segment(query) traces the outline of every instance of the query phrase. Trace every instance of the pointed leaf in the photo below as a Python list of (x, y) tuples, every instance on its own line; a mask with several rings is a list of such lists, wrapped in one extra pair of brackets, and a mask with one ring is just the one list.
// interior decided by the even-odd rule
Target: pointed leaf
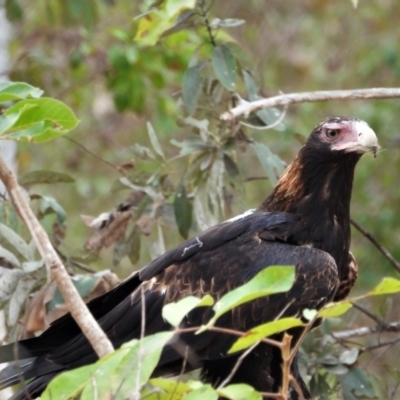
[(20, 269), (11, 269), (5, 268), (0, 266), (0, 302), (8, 300), (15, 290), (19, 281), (24, 274)]
[(256, 327), (246, 332), (246, 334), (238, 339), (229, 350), (228, 353), (232, 353), (240, 351), (247, 348), (251, 346), (259, 341), (264, 338), (283, 331), (297, 326), (303, 326), (304, 324), (300, 319), (296, 318), (289, 317), (287, 318), (283, 318), (279, 320), (273, 321)]
[(222, 19), (215, 18), (211, 23), (212, 28), (216, 29), (219, 28), (230, 28), (239, 26), (244, 24), (246, 21), (242, 19), (235, 19), (231, 18), (220, 20)]
[(193, 207), (187, 196), (185, 188), (183, 185), (180, 185), (174, 199), (174, 212), (179, 231), (182, 237), (186, 239), (192, 224), (192, 217)]
[(215, 312), (214, 316), (206, 326), (212, 326), (220, 316), (238, 306), (254, 299), (276, 293), (286, 292), (292, 287), (295, 277), (295, 268), (292, 266), (269, 266), (262, 270), (253, 278), (250, 281), (226, 294), (215, 304), (213, 308)]
[(342, 387), (343, 393), (345, 399), (356, 399), (361, 398), (354, 395), (354, 392), (358, 392), (365, 396), (369, 398), (376, 398), (375, 391), (373, 386), (367, 374), (359, 367), (354, 367), (356, 368), (351, 368), (347, 374), (340, 376), (340, 383)]
[(154, 150), (163, 160), (165, 160), (165, 156), (163, 152), (154, 129), (150, 122), (147, 122), (147, 128), (149, 137)]
[(388, 294), (400, 292), (400, 280), (393, 278), (389, 277), (385, 277), (374, 289), (367, 293), (367, 296), (376, 295)]
[(277, 177), (280, 175), (284, 168), (284, 164), (277, 155), (273, 154), (267, 146), (261, 143), (255, 142), (254, 147), (257, 156), (267, 174), (267, 176), (274, 187), (277, 181)]
[(200, 63), (187, 69), (183, 77), (182, 92), (183, 102), (190, 115), (191, 115), (195, 112), (198, 98), (201, 92), (202, 85), (204, 80), (200, 73), (203, 63)]
[(181, 322), (186, 315), (196, 307), (206, 306), (210, 306), (214, 304), (214, 300), (209, 294), (200, 299), (200, 298), (193, 296), (189, 296), (182, 299), (177, 302), (167, 303), (163, 308), (162, 312), (163, 318), (173, 326), (177, 327)]
[(234, 91), (236, 87), (236, 79), (235, 60), (231, 51), (228, 46), (222, 45), (214, 48), (212, 56), (212, 65), (215, 73), (217, 77), (220, 82), (226, 89), (230, 91)]
[(6, 262), (10, 263), (13, 267), (17, 267), (20, 268), (21, 266), (20, 262), (19, 261), (15, 255), (13, 253), (1, 246), (0, 247), (0, 264), (2, 259), (6, 260)]
[(7, 226), (1, 223), (0, 224), (0, 235), (12, 245), (16, 251), (17, 251), (27, 260), (31, 260), (33, 256), (34, 251), (30, 247), (15, 231), (11, 229)]
[(14, 326), (17, 322), (19, 317), (20, 317), (21, 311), (26, 303), (29, 294), (33, 288), (36, 283), (36, 280), (31, 278), (29, 275), (24, 275), (19, 281), (14, 292), (13, 293), (11, 298), (9, 302), (8, 315), (8, 320), (7, 324), (10, 326)]
[(37, 171), (32, 171), (24, 174), (19, 177), (18, 181), (20, 185), (44, 184), (65, 183), (70, 183), (75, 182), (75, 179), (68, 175), (60, 172), (39, 170)]
[(0, 82), (0, 104), (8, 101), (25, 99), (30, 97), (31, 98), (39, 98), (43, 94), (43, 90), (40, 89), (23, 82)]
[[(156, 334), (146, 337), (136, 343), (127, 354), (111, 376), (109, 382), (105, 384), (106, 391), (99, 394), (98, 398), (106, 398), (106, 393), (114, 393), (116, 398), (128, 398), (132, 396), (132, 391), (139, 393), (143, 385), (148, 381), (159, 361), (163, 348), (170, 339), (174, 336), (174, 332), (161, 332)], [(135, 383), (132, 389), (132, 381)], [(94, 390), (93, 394), (97, 393)]]
[(325, 318), (332, 318), (337, 317), (343, 314), (349, 310), (352, 306), (351, 302), (347, 301), (348, 302), (332, 303), (331, 303), (323, 307), (318, 313), (318, 317)]
[(351, 348), (353, 349), (343, 351), (340, 355), (339, 360), (342, 363), (347, 365), (351, 365), (355, 363), (357, 361), (359, 353), (359, 350), (356, 348)]

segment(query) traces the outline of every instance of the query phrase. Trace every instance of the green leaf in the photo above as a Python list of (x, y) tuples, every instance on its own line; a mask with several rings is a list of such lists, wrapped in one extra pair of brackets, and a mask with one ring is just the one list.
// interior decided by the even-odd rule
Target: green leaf
[(31, 196), (31, 199), (42, 199), (40, 206), (40, 214), (42, 215), (39, 215), (40, 218), (46, 215), (54, 213), (57, 217), (58, 223), (61, 225), (63, 225), (66, 219), (66, 215), (65, 211), (61, 205), (53, 198), (48, 196), (44, 196), (35, 194)]
[(252, 387), (246, 384), (232, 384), (221, 389), (217, 389), (217, 393), (225, 398), (232, 400), (261, 400), (263, 396), (259, 393)]
[(190, 9), (193, 9), (196, 5), (196, 0), (166, 0), (165, 3), (165, 9), (167, 16), (171, 17), (175, 16), (183, 11)]
[(29, 295), (37, 281), (28, 275), (23, 275), (18, 282), (14, 292), (12, 294), (11, 298), (9, 302), (8, 311), (8, 319), (7, 324), (10, 326), (14, 326), (17, 322), (20, 316), (21, 312), (24, 308), (26, 304)]
[(128, 250), (128, 254), (127, 254), (129, 259), (132, 264), (136, 264), (138, 261), (140, 257), (141, 240), (140, 233), (138, 229), (133, 229), (131, 233), (128, 238), (127, 243), (129, 247)]
[(10, 139), (28, 142), (43, 142), (65, 134), (69, 131), (76, 127), (79, 122), (70, 108), (60, 101), (48, 98), (34, 99), (23, 100), (10, 107), (5, 113), (0, 116), (0, 133), (3, 139)]
[(281, 174), (284, 168), (284, 165), (282, 161), (277, 155), (273, 154), (267, 146), (262, 143), (254, 142), (254, 148), (257, 156), (267, 174), (267, 175), (273, 186), (277, 183), (277, 177)]
[(213, 307), (215, 314), (206, 326), (212, 326), (220, 316), (238, 306), (249, 301), (272, 294), (284, 292), (288, 291), (292, 287), (295, 277), (295, 267), (291, 266), (269, 266), (262, 270), (253, 278), (245, 284), (224, 295)]
[(147, 122), (147, 128), (149, 137), (154, 150), (163, 160), (165, 160), (165, 156), (163, 152), (154, 129), (150, 122)]
[(186, 70), (183, 77), (182, 90), (182, 94), (183, 102), (190, 115), (194, 113), (196, 109), (198, 99), (201, 92), (202, 87), (204, 80), (200, 73), (202, 66), (203, 68), (204, 63), (199, 63), (196, 65), (191, 67)]
[(8, 101), (25, 99), (28, 98), (39, 98), (43, 94), (43, 90), (32, 86), (26, 83), (20, 82), (0, 82), (0, 104)]
[(244, 81), (249, 98), (250, 102), (258, 99), (259, 86), (258, 86), (250, 72), (244, 69), (242, 69), (242, 73)]
[(211, 24), (213, 28), (230, 28), (239, 26), (244, 24), (246, 21), (242, 19), (227, 18), (227, 19), (220, 20), (220, 19), (213, 20)]
[[(110, 382), (105, 382), (105, 387), (107, 391), (99, 394), (98, 398), (106, 398), (105, 394), (110, 392), (114, 394), (116, 398), (128, 398), (132, 396), (132, 382), (134, 382), (134, 391), (139, 392), (142, 386), (148, 381), (159, 361), (164, 345), (174, 336), (174, 332), (162, 332), (146, 337), (131, 347), (129, 351), (120, 364), (119, 364), (110, 378)], [(94, 390), (93, 394), (97, 393)], [(93, 399), (93, 397), (87, 399)]]
[(192, 217), (193, 207), (187, 196), (186, 191), (184, 185), (180, 185), (175, 196), (174, 201), (174, 212), (179, 231), (182, 237), (186, 239), (192, 224)]
[(231, 51), (228, 46), (222, 45), (214, 48), (212, 55), (212, 66), (217, 77), (220, 82), (227, 90), (232, 91), (236, 90), (236, 79), (235, 60)]
[(25, 273), (19, 269), (13, 269), (5, 268), (0, 266), (0, 302), (3, 302), (9, 299), (14, 292), (16, 288), (18, 283)]
[(356, 348), (351, 348), (353, 349), (343, 351), (340, 355), (339, 360), (342, 363), (347, 365), (351, 365), (355, 363), (357, 361), (359, 353), (359, 350)]
[(8, 263), (12, 264), (13, 267), (17, 267), (20, 268), (21, 266), (20, 262), (19, 261), (15, 255), (13, 253), (1, 246), (0, 247), (0, 260), (3, 259), (7, 261)]
[(195, 389), (186, 395), (185, 394), (184, 400), (217, 400), (218, 396), (217, 392), (211, 385), (207, 384), (202, 384), (199, 388)]
[(33, 252), (28, 244), (13, 230), (4, 224), (0, 223), (0, 235), (9, 243), (27, 260), (31, 260), (33, 257)]
[(377, 295), (388, 294), (400, 292), (400, 280), (393, 278), (389, 277), (385, 277), (375, 288), (367, 293), (366, 296)]
[(318, 317), (325, 318), (332, 318), (337, 317), (343, 314), (349, 310), (352, 306), (351, 302), (347, 301), (346, 302), (334, 303), (332, 303), (328, 304), (321, 309), (318, 313)]
[[(178, 399), (181, 399), (183, 395), (191, 390), (191, 387), (187, 384), (183, 382), (180, 382), (174, 379), (160, 378), (154, 378), (149, 380), (149, 383), (157, 387), (166, 391), (169, 396), (173, 393), (175, 394)], [(169, 399), (172, 397), (168, 397)]]
[(189, 296), (182, 299), (177, 302), (168, 303), (163, 307), (162, 314), (164, 319), (173, 326), (177, 327), (185, 316), (196, 307), (206, 306), (210, 306), (214, 304), (214, 299), (208, 294), (201, 299), (194, 296)]
[(351, 368), (349, 372), (339, 377), (341, 386), (343, 391), (344, 399), (349, 400), (355, 400), (361, 398), (355, 395), (355, 393), (361, 394), (369, 398), (376, 398), (375, 392), (372, 384), (369, 378), (365, 372), (359, 367), (354, 367), (356, 368)]
[(23, 186), (25, 185), (40, 184), (68, 183), (75, 182), (75, 179), (68, 175), (63, 173), (53, 171), (37, 170), (39, 171), (34, 171), (26, 173), (20, 176), (18, 180), (19, 184)]
[(264, 338), (283, 331), (297, 326), (304, 326), (303, 322), (297, 318), (288, 317), (260, 325), (246, 332), (246, 334), (238, 339), (229, 350), (228, 353), (232, 353), (240, 351), (247, 348), (251, 346), (259, 341)]
[(234, 179), (239, 176), (240, 172), (239, 173), (239, 169), (235, 161), (228, 155), (224, 153), (223, 158), (225, 169), (228, 175), (231, 179)]
[(196, 0), (167, 0), (163, 5), (163, 9), (158, 9), (152, 8), (152, 10), (141, 15), (137, 31), (134, 40), (142, 44), (152, 46), (156, 44), (161, 37), (178, 23), (180, 22), (179, 18), (181, 14), (185, 14), (187, 10), (190, 10), (194, 8), (196, 4)]
[(129, 351), (129, 347), (128, 348), (120, 349), (98, 361), (97, 363), (89, 365), (69, 371), (63, 373), (52, 380), (44, 392), (41, 396), (41, 400), (68, 399), (77, 397), (88, 384), (94, 382), (101, 389), (104, 384), (108, 385), (108, 378), (113, 371)]
[(22, 268), (25, 273), (30, 273), (35, 271), (43, 267), (44, 267), (44, 260), (41, 260), (37, 261), (27, 261), (22, 263)]

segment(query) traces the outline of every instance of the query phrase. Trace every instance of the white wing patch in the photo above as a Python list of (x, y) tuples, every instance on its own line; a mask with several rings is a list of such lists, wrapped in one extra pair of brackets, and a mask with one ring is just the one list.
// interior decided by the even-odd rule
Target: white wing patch
[(199, 246), (200, 249), (203, 245), (203, 242), (200, 241), (198, 237), (196, 237), (196, 243), (193, 244), (189, 246), (184, 248), (183, 252), (181, 257), (184, 257), (187, 251), (188, 251), (192, 248), (197, 247), (195, 246)]
[(244, 213), (227, 220), (226, 222), (233, 222), (238, 220), (243, 219), (252, 214), (253, 214), (256, 209), (251, 209), (244, 212)]

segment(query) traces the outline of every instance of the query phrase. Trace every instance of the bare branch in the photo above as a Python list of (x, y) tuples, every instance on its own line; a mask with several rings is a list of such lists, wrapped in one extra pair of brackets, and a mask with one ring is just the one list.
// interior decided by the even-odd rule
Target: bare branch
[(305, 92), (300, 93), (284, 94), (251, 102), (246, 102), (239, 105), (224, 113), (220, 117), (221, 120), (231, 120), (241, 115), (247, 115), (252, 112), (264, 108), (269, 108), (279, 106), (283, 106), (298, 103), (340, 100), (363, 99), (381, 99), (400, 98), (400, 88), (371, 88), (367, 89), (341, 90)]
[(387, 332), (400, 332), (400, 321), (388, 323), (383, 326), (362, 327), (338, 332), (333, 332), (332, 335), (335, 339), (346, 339), (354, 337), (360, 337), (376, 333)]
[(389, 341), (383, 342), (373, 345), (368, 346), (361, 349), (360, 348), (360, 353), (363, 353), (369, 351), (376, 350), (376, 349), (384, 347), (393, 345), (398, 343), (399, 341), (400, 343), (400, 338), (398, 337), (394, 339)]
[(293, 359), (291, 355), (291, 346), (292, 336), (286, 333), (285, 332), (282, 342), (281, 352), (282, 356), (282, 385), (280, 391), (282, 395), (286, 400), (289, 392), (290, 378), (291, 374), (290, 373), (291, 364)]
[(299, 400), (305, 400), (303, 392), (299, 384), (293, 375), (290, 375), (290, 381), (292, 385), (296, 391), (299, 397)]
[(354, 308), (358, 309), (360, 311), (379, 324), (379, 326), (383, 327), (387, 326), (387, 322), (380, 318), (376, 315), (370, 311), (366, 308), (356, 303), (352, 303)]
[(7, 166), (0, 156), (0, 177), (4, 184), (10, 196), (19, 215), (28, 228), (45, 263), (48, 275), (48, 280), (54, 280), (64, 299), (68, 309), (97, 354), (100, 358), (114, 351), (112, 344), (97, 323), (93, 316), (89, 311), (72, 282), (58, 255), (51, 244), (46, 232), (40, 224), (30, 207), (23, 192), (11, 170)]
[(237, 360), (231, 371), (224, 381), (218, 386), (218, 389), (222, 389), (224, 387), (230, 382), (245, 358), (259, 343), (260, 342), (258, 342), (246, 349), (246, 351), (242, 353), (238, 359)]
[(352, 225), (358, 230), (377, 247), (380, 252), (389, 260), (398, 272), (400, 272), (400, 264), (383, 245), (381, 245), (379, 241), (370, 233), (358, 223), (352, 219), (350, 219)]

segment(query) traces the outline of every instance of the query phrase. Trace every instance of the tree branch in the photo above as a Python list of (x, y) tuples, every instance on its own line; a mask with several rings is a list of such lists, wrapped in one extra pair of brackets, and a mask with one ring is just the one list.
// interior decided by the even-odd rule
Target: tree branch
[(48, 276), (48, 280), (54, 280), (63, 297), (68, 309), (97, 354), (100, 358), (114, 351), (113, 346), (92, 315), (87, 308), (72, 282), (58, 255), (51, 244), (46, 232), (40, 224), (30, 207), (23, 192), (11, 170), (7, 166), (0, 156), (0, 178), (3, 182), (18, 213), (30, 232), (41, 255), (46, 265)]
[(383, 326), (379, 325), (370, 327), (362, 327), (348, 330), (344, 331), (334, 332), (331, 333), (334, 338), (339, 340), (342, 339), (346, 339), (354, 337), (358, 337), (365, 336), (371, 334), (383, 332), (400, 332), (400, 321), (388, 323)]
[(368, 89), (340, 90), (325, 91), (305, 92), (300, 93), (284, 94), (251, 102), (243, 101), (239, 105), (224, 113), (220, 117), (221, 120), (231, 120), (241, 115), (247, 115), (252, 112), (264, 108), (269, 108), (279, 106), (284, 106), (297, 103), (326, 101), (339, 100), (362, 99), (381, 99), (400, 98), (400, 88), (370, 88)]
[(370, 233), (353, 219), (350, 219), (351, 224), (358, 230), (377, 247), (380, 252), (389, 260), (398, 272), (400, 272), (400, 264), (383, 245), (381, 245), (377, 239)]

